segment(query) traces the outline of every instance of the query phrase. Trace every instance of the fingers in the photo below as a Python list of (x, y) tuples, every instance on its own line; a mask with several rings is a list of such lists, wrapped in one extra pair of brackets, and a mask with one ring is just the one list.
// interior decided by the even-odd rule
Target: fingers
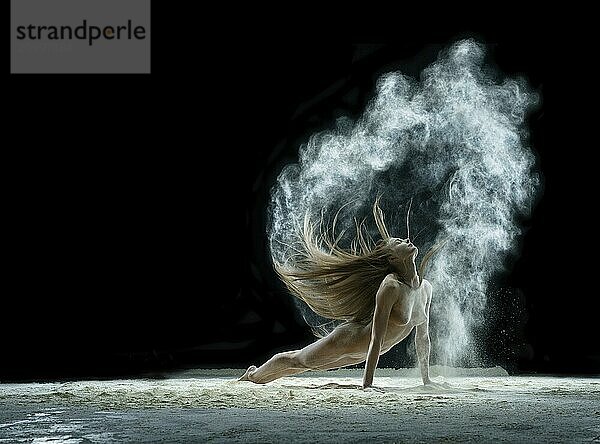
[(380, 393), (385, 393), (385, 390), (381, 388), (373, 386), (370, 386), (366, 387), (362, 387), (362, 390), (365, 391), (372, 391)]
[(442, 389), (451, 389), (453, 388), (450, 384), (446, 382), (444, 383), (440, 383), (432, 381), (429, 381), (425, 386), (429, 388)]

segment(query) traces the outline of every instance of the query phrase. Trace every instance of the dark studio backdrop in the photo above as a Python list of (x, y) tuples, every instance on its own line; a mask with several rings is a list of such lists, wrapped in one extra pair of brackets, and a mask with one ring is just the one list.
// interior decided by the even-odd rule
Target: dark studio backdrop
[[(411, 36), (365, 35), (334, 39), (250, 38), (252, 27), (238, 28), (225, 39), (197, 39), (191, 30), (175, 35), (158, 25), (159, 10), (154, 10), (152, 76), (6, 76), (8, 150), (4, 238), (6, 245), (0, 356), (0, 381), (161, 374), (173, 370), (195, 367), (241, 367), (262, 362), (276, 351), (301, 347), (314, 339), (273, 273), (266, 245), (265, 228), (270, 189), (282, 166), (297, 159), (297, 148), (313, 132), (327, 128), (341, 115), (358, 116), (373, 93), (379, 74), (399, 69), (413, 77), (436, 58), (439, 51), (459, 37), (473, 37), (489, 44), (490, 60), (507, 75), (523, 75), (542, 96), (542, 104), (530, 117), (531, 138), (545, 179), (545, 189), (523, 239), (522, 254), (503, 279), (512, 296), (491, 298), (486, 334), (480, 339), (487, 365), (501, 364), (514, 373), (600, 374), (600, 352), (596, 321), (593, 259), (584, 256), (596, 243), (590, 212), (595, 181), (589, 132), (595, 129), (586, 104), (594, 99), (585, 86), (588, 69), (586, 40), (544, 29), (527, 32), (496, 33), (483, 30), (417, 33)], [(414, 365), (402, 347), (382, 359), (382, 366)]]

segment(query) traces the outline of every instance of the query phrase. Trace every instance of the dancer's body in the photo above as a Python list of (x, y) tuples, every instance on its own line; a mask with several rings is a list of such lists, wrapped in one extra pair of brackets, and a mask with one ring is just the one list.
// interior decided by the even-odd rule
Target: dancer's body
[[(418, 250), (408, 239), (390, 238), (383, 220), (383, 215), (376, 202), (374, 209), (374, 216), (383, 240), (374, 246), (365, 240), (360, 226), (352, 251), (343, 250), (325, 236), (315, 239), (311, 226), (306, 223), (303, 235), (303, 250), (300, 257), (295, 257), (291, 265), (276, 265), (277, 270), (292, 293), (301, 298), (316, 312), (324, 317), (346, 321), (326, 336), (300, 350), (278, 353), (258, 368), (252, 365), (240, 379), (260, 383), (267, 383), (281, 377), (297, 374), (305, 371), (333, 369), (360, 363), (366, 361), (362, 388), (372, 387), (375, 369), (380, 355), (386, 352), (403, 340), (415, 329), (415, 345), (423, 383), (432, 384), (429, 374), (430, 341), (429, 332), (429, 311), (432, 295), (432, 286), (428, 281), (419, 276), (415, 262)], [(432, 252), (422, 261), (421, 271)]]

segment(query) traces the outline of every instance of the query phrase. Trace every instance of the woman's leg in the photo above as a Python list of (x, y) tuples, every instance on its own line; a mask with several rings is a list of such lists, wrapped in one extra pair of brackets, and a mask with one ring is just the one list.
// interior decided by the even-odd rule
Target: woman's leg
[(278, 353), (258, 368), (251, 366), (239, 380), (247, 380), (257, 383), (267, 383), (284, 376), (288, 376), (304, 372), (308, 370), (326, 370), (359, 363), (365, 359), (369, 338), (369, 330), (361, 325), (349, 323), (338, 327), (328, 335), (309, 345), (300, 350)]

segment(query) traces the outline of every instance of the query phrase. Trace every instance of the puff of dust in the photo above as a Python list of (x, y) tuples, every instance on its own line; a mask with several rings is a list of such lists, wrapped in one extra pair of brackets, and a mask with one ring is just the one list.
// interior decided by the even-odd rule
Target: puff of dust
[[(338, 224), (340, 231), (353, 226), (353, 216), (366, 216), (376, 196), (383, 194), (382, 204), (387, 215), (395, 216), (406, 210), (407, 202), (413, 197), (412, 233), (421, 232), (415, 241), (422, 252), (446, 239), (446, 246), (432, 261), (426, 277), (434, 284), (435, 301), (432, 305), (433, 356), (442, 364), (478, 365), (477, 344), (472, 333), (484, 323), (488, 285), (517, 253), (522, 227), (519, 221), (528, 217), (539, 193), (541, 178), (536, 166), (535, 155), (528, 145), (526, 118), (539, 99), (522, 78), (507, 78), (487, 64), (485, 46), (473, 40), (462, 40), (441, 52), (438, 59), (424, 70), (418, 79), (409, 78), (400, 72), (387, 73), (378, 80), (375, 94), (358, 120), (339, 119), (331, 129), (314, 135), (299, 149), (299, 163), (288, 165), (282, 170), (272, 191), (268, 235), (274, 260), (281, 262), (292, 260), (297, 228), (306, 213), (328, 219), (343, 205), (349, 203), (340, 216)], [(399, 216), (396, 223), (389, 227), (392, 235), (405, 236)]]

